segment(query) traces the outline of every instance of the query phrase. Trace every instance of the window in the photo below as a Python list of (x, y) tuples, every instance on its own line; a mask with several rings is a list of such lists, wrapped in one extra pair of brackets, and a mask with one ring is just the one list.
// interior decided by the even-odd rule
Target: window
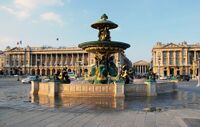
[(172, 51), (169, 52), (169, 56), (170, 62), (169, 60), (170, 63), (168, 64), (173, 65), (174, 61), (174, 56)]
[(163, 64), (166, 65), (167, 65), (167, 52), (165, 51), (163, 51)]
[(180, 51), (176, 51), (176, 65), (180, 65)]

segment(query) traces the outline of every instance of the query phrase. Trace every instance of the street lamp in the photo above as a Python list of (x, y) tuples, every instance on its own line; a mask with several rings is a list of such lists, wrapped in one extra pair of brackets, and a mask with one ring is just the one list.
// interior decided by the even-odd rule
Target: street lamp
[(19, 66), (17, 70), (18, 76), (18, 77), (17, 81), (21, 81), (19, 79), (20, 69), (19, 71), (20, 67)]
[(40, 59), (37, 59), (37, 78), (39, 75), (39, 63)]
[(160, 63), (161, 59), (159, 54), (158, 59), (158, 79), (160, 79)]
[(196, 87), (200, 87), (200, 58), (198, 58), (197, 62), (198, 60), (198, 85), (197, 83)]

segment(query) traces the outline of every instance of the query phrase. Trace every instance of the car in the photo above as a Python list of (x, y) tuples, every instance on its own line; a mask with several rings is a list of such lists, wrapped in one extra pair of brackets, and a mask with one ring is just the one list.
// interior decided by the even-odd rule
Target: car
[(190, 76), (188, 75), (181, 75), (177, 76), (177, 79), (180, 81), (189, 81), (190, 80)]
[(31, 83), (31, 81), (36, 80), (36, 76), (29, 76), (21, 80), (22, 83)]
[(77, 77), (77, 75), (73, 72), (68, 72), (69, 79), (71, 80), (75, 80)]
[(42, 82), (49, 82), (51, 80), (48, 78), (44, 78), (46, 79), (42, 79)]
[(160, 80), (167, 80), (169, 78), (166, 76), (162, 76), (164, 77), (160, 77)]

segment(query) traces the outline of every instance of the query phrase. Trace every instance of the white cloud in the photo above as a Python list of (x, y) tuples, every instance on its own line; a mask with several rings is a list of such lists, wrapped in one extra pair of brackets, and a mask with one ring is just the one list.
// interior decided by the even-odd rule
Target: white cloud
[(24, 10), (19, 10), (17, 11), (12, 8), (5, 6), (0, 6), (0, 10), (2, 10), (8, 12), (10, 14), (14, 15), (18, 18), (20, 19), (24, 19), (30, 16), (29, 12)]
[(61, 0), (14, 0), (14, 2), (13, 2), (15, 6), (19, 8), (23, 8), (27, 9), (32, 10), (40, 6), (41, 5), (55, 6), (56, 5), (64, 5), (63, 1)]
[(13, 0), (12, 4), (8, 5), (4, 5), (0, 6), (0, 10), (2, 10), (10, 14), (14, 15), (18, 18), (21, 19), (25, 19), (31, 16), (31, 15), (36, 9), (41, 7), (44, 6), (60, 6), (64, 5), (64, 4), (63, 0)]
[(63, 25), (63, 22), (60, 16), (60, 15), (57, 14), (53, 12), (48, 12), (44, 13), (40, 15), (41, 19), (45, 21), (49, 21), (57, 23), (60, 25)]

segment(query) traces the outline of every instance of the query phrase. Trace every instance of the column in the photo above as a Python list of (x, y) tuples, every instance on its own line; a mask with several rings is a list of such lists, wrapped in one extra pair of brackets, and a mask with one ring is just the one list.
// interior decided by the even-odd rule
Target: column
[(168, 51), (167, 53), (168, 57), (167, 55), (167, 62), (169, 66), (170, 64), (170, 51)]
[(186, 64), (185, 69), (185, 74), (189, 75), (187, 74), (189, 74), (188, 71), (189, 70), (188, 67), (189, 69), (188, 64), (188, 50), (186, 50), (185, 54), (186, 52), (185, 59), (185, 66)]
[(58, 54), (56, 52), (56, 57), (55, 64), (57, 67), (58, 61)]
[(53, 66), (53, 57), (51, 53), (50, 58), (50, 66)]
[(187, 58), (188, 56), (188, 61), (186, 62), (190, 65), (191, 65), (190, 60), (190, 52), (188, 50)]
[(60, 64), (63, 68), (63, 54), (61, 52), (61, 59)]
[(160, 62), (160, 66), (163, 65), (163, 59), (164, 59), (163, 55), (163, 51), (161, 51)]
[(42, 54), (40, 56), (42, 57), (40, 58), (41, 62), (40, 65), (42, 66), (43, 65), (43, 61)]
[(180, 64), (178, 65), (182, 66), (182, 51), (181, 49), (179, 56), (180, 54), (180, 58), (179, 62)]
[(35, 62), (35, 66), (37, 66), (38, 62), (37, 64), (38, 61), (38, 57), (37, 54), (35, 54), (36, 58)]
[(44, 60), (45, 58), (44, 63), (46, 67), (47, 65), (47, 54), (43, 54), (45, 55), (45, 57)]
[(75, 61), (79, 62), (79, 57), (80, 57), (78, 52), (77, 54), (77, 60)]
[(74, 66), (74, 56), (72, 52), (72, 59), (71, 57), (72, 66)]
[[(188, 64), (188, 50), (186, 50), (186, 54), (185, 57), (186, 55), (185, 62), (184, 60), (186, 67)], [(186, 74), (187, 72), (187, 66), (186, 68)]]
[(153, 62), (153, 65), (156, 66), (156, 52), (154, 52), (153, 58), (154, 56), (153, 60), (154, 58)]
[(17, 66), (20, 66), (20, 58), (19, 54), (15, 56), (17, 56), (17, 59), (16, 60), (18, 61)]
[(67, 54), (66, 54), (65, 58), (64, 61), (65, 59), (64, 64), (68, 66), (69, 55)]
[(33, 57), (31, 53), (30, 56), (30, 67), (32, 67), (32, 61), (33, 63), (32, 58)]
[(196, 52), (195, 50), (194, 53), (194, 61), (197, 61)]
[(83, 66), (85, 66), (85, 53), (83, 53), (82, 58)]
[(176, 51), (174, 51), (174, 64), (176, 67)]

